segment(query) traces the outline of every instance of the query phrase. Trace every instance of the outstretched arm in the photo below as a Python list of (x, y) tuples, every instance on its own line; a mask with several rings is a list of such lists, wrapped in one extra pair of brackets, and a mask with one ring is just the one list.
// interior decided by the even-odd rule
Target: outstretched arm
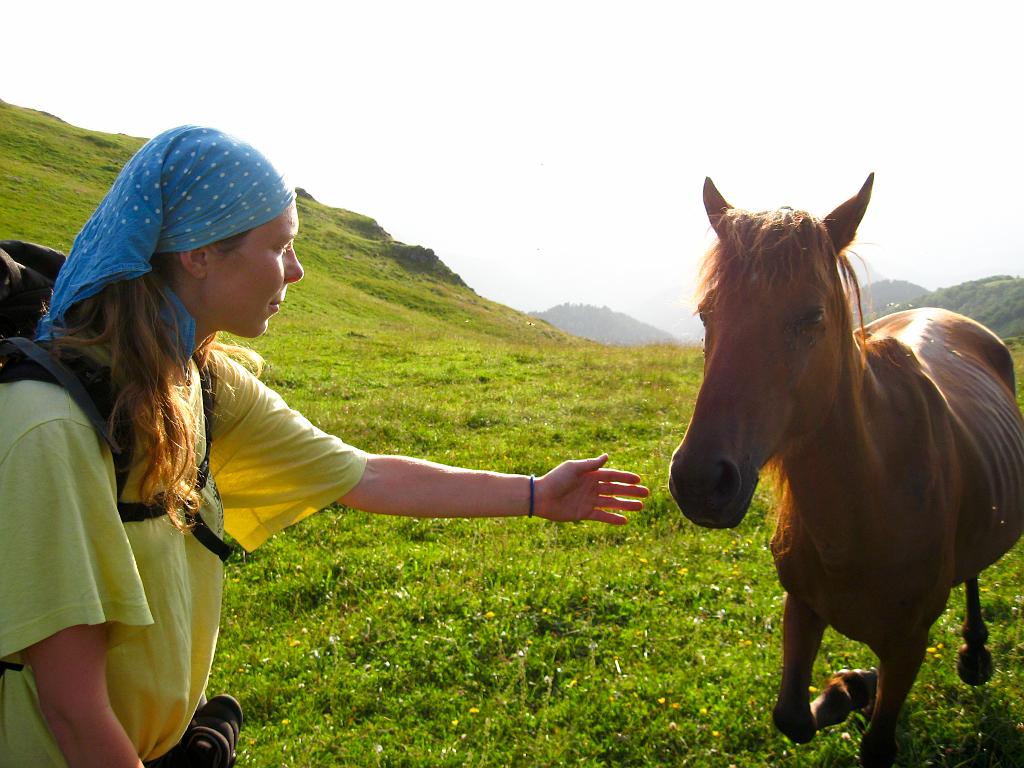
[[(359, 483), (339, 500), (342, 504), (370, 512), (417, 517), (502, 517), (527, 515), (530, 507), (530, 477), (457, 468), (405, 457), (389, 456), (372, 456)], [(593, 520), (615, 524), (626, 523), (626, 518), (618, 512), (639, 511), (649, 493), (635, 473), (602, 468), (609, 457), (603, 455), (598, 458), (564, 462), (534, 482), (534, 516), (559, 521)]]

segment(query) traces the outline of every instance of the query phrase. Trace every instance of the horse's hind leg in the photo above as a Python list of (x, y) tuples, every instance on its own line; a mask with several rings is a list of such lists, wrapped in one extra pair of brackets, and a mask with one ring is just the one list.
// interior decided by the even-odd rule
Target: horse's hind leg
[(988, 633), (981, 614), (979, 591), (977, 577), (965, 581), (967, 604), (966, 616), (962, 629), (962, 636), (966, 642), (959, 650), (958, 665), (958, 674), (965, 683), (972, 685), (979, 685), (988, 681), (992, 673), (991, 653), (984, 647), (988, 637)]

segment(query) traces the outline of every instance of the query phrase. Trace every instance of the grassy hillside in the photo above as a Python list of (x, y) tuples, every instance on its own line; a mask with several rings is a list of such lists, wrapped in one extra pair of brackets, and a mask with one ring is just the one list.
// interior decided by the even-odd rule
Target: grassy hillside
[[(393, 243), (373, 220), (302, 199), (299, 250), (308, 274), (256, 346), (272, 361), (268, 380), (313, 421), (370, 451), (407, 453), (468, 466), (541, 473), (564, 458), (610, 451), (615, 465), (639, 470), (655, 492), (646, 510), (624, 527), (558, 526), (539, 521), (412, 521), (332, 508), (228, 565), (223, 631), (210, 691), (231, 691), (244, 703), (247, 721), (239, 749), (241, 766), (755, 766), (853, 766), (859, 734), (857, 718), (796, 748), (772, 728), (771, 717), (781, 661), (781, 594), (768, 551), (773, 490), (762, 484), (744, 524), (728, 532), (697, 529), (680, 516), (664, 487), (668, 461), (690, 418), (702, 368), (700, 351), (675, 347), (613, 348), (573, 339), (542, 323), (478, 297), (440, 271), (424, 273), (393, 256)], [(1019, 547), (983, 575), (983, 599), (997, 671), (990, 685), (969, 690), (955, 676), (962, 589), (931, 632), (931, 650), (904, 713), (899, 734), (902, 766), (1024, 766), (1024, 708), (1020, 677), (1024, 664), (1024, 558)], [(0, 237), (26, 237), (64, 248), (138, 140), (84, 132), (37, 113), (0, 105)], [(833, 669), (875, 664), (868, 649), (828, 631), (814, 671), (816, 686)], [(1024, 378), (1024, 347), (1013, 344), (1019, 382)]]
[[(296, 248), (310, 278), (288, 296), (295, 298), (290, 315), (305, 324), (328, 318), (353, 330), (415, 327), (439, 329), (455, 322), (470, 334), (496, 335), (525, 341), (540, 338), (574, 343), (568, 336), (539, 321), (477, 296), (427, 249), (395, 242), (374, 220), (360, 214), (324, 206), (305, 194), (298, 198), (301, 233)], [(67, 252), (76, 234), (128, 158), (144, 143), (143, 139), (92, 132), (71, 126), (47, 114), (0, 103), (0, 239), (21, 239), (39, 242)]]
[(1024, 278), (1007, 276), (993, 276), (981, 280), (971, 281), (925, 294), (905, 303), (895, 305), (888, 311), (897, 311), (915, 306), (921, 307), (928, 306), (945, 308), (968, 316), (984, 324), (1004, 338), (1024, 335)]

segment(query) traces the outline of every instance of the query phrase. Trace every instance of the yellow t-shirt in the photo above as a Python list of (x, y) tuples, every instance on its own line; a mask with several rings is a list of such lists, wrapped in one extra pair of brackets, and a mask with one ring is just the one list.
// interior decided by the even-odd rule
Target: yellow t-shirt
[[(118, 518), (113, 464), (108, 448), (64, 390), (47, 383), (24, 381), (0, 386), (0, 660), (22, 663), (21, 650), (71, 625), (108, 625), (107, 680), (112, 707), (143, 760), (155, 759), (178, 742), (205, 689), (218, 635), (223, 579), (222, 562), (191, 535), (179, 532), (166, 517), (125, 524)], [(212, 365), (216, 381), (210, 480), (202, 493), (201, 516), (218, 536), (226, 529), (245, 549), (252, 550), (274, 533), (332, 503), (359, 483), (367, 455), (315, 427), (239, 364), (223, 360)], [(63, 766), (67, 765), (41, 714), (30, 667), (0, 677), (0, 766)], [(190, 395), (197, 422), (197, 463), (205, 451), (201, 396), (196, 375)], [(140, 467), (130, 471), (123, 499), (136, 500)]]

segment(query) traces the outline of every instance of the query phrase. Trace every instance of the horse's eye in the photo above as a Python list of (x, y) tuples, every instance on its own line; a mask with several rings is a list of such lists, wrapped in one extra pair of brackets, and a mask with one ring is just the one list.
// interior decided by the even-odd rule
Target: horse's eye
[(702, 324), (706, 325), (707, 323), (707, 315), (708, 314), (703, 311), (698, 312), (698, 316)]
[(795, 330), (807, 330), (823, 322), (825, 315), (824, 308), (818, 307), (797, 319), (794, 324)]
[(788, 329), (793, 338), (805, 337), (816, 329), (821, 327), (825, 317), (824, 309), (819, 307), (805, 313), (794, 320)]

